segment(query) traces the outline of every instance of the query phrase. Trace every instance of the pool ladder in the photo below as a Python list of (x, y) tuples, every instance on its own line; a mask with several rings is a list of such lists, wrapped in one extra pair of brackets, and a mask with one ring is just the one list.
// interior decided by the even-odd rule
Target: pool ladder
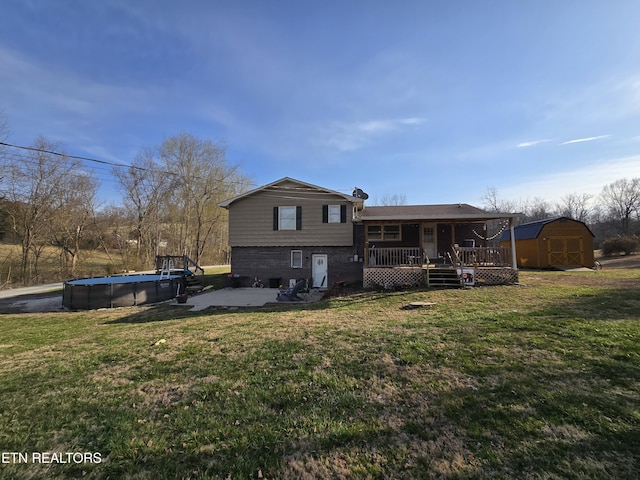
[(160, 280), (167, 278), (171, 275), (171, 272), (174, 268), (174, 264), (173, 260), (168, 260), (164, 259), (162, 267), (160, 273)]

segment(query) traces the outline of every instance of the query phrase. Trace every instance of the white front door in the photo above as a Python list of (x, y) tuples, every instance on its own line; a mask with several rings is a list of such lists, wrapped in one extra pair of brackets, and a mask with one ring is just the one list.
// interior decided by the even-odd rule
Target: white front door
[(327, 280), (328, 266), (328, 256), (325, 254), (312, 254), (312, 272), (313, 288), (327, 288), (328, 278)]
[(422, 224), (422, 246), (426, 256), (431, 260), (437, 258), (437, 240), (436, 236), (437, 230), (437, 224), (434, 223), (430, 224)]

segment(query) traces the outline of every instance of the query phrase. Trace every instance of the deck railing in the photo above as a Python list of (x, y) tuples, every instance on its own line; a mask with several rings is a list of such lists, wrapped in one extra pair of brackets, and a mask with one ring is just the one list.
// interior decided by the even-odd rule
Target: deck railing
[(462, 265), (489, 266), (503, 267), (507, 266), (511, 266), (511, 261), (510, 248), (506, 247), (460, 247), (456, 249), (459, 260)]
[(421, 266), (423, 261), (422, 253), (422, 249), (418, 247), (401, 247), (377, 248), (368, 248), (365, 257), (366, 267), (385, 267), (408, 266)]
[[(454, 266), (482, 266), (511, 267), (511, 250), (507, 247), (459, 247), (454, 249), (449, 253), (444, 255), (444, 263)], [(367, 249), (365, 253), (365, 268), (379, 267), (420, 266), (429, 261), (420, 247), (389, 247), (381, 248), (373, 247)]]

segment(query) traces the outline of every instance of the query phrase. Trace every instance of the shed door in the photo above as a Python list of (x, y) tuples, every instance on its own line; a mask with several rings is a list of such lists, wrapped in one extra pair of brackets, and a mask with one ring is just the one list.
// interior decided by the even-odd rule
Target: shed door
[(583, 241), (581, 237), (549, 237), (547, 241), (548, 264), (551, 266), (580, 266), (584, 265)]

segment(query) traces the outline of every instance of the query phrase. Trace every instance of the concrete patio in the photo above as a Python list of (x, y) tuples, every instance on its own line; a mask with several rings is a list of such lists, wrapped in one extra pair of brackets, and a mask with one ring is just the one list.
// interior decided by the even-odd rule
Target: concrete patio
[(297, 304), (314, 302), (319, 300), (324, 296), (324, 292), (313, 289), (307, 294), (301, 294), (302, 301), (298, 302), (278, 302), (277, 297), (279, 290), (274, 288), (226, 288), (218, 290), (205, 292), (200, 294), (189, 297), (186, 304), (179, 304), (175, 301), (172, 303), (188, 308), (192, 311), (200, 311), (212, 307), (256, 307), (263, 306), (269, 303), (290, 304)]

